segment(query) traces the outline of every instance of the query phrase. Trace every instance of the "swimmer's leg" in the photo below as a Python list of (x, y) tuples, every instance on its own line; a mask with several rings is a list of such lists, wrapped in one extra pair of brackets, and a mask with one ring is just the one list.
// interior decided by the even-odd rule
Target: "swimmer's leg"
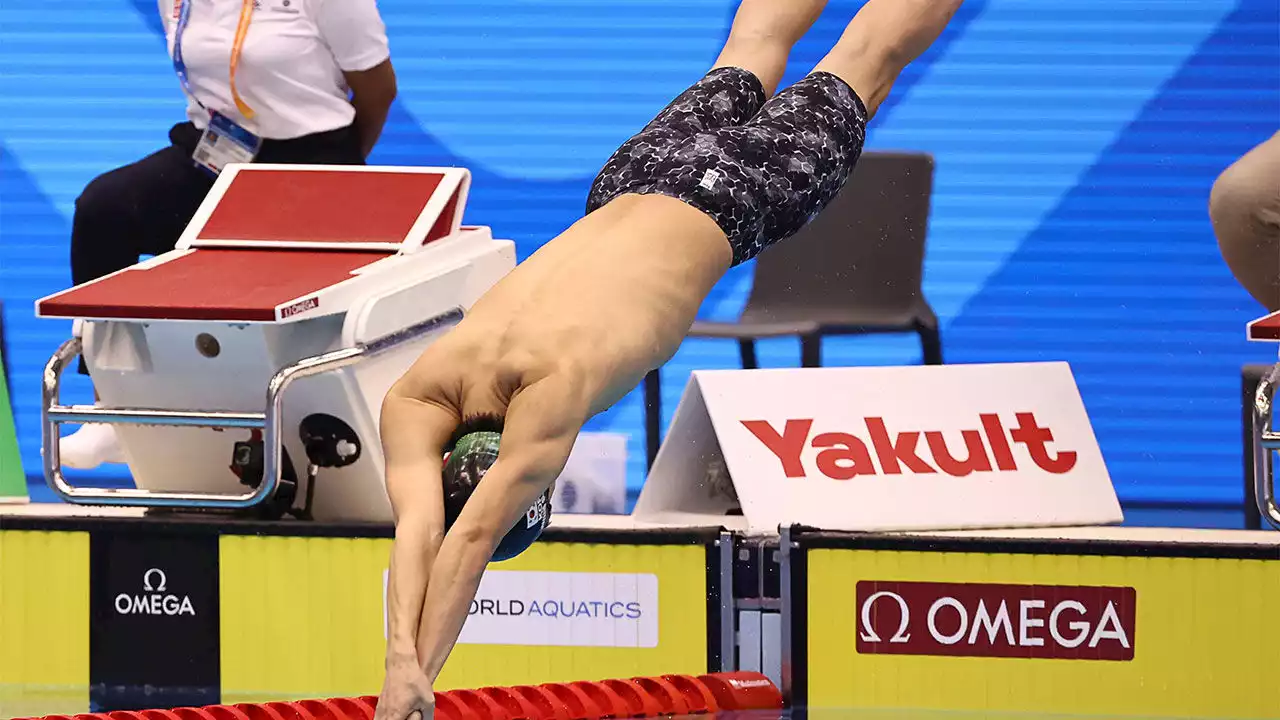
[(1238, 282), (1260, 303), (1270, 311), (1280, 310), (1280, 131), (1241, 157), (1223, 172), (1214, 183), (1209, 200), (1209, 213), (1222, 255)]
[(902, 69), (936, 39), (959, 6), (961, 0), (870, 0), (858, 13), (838, 43), (809, 76), (768, 100), (757, 115), (745, 124), (697, 134), (668, 149), (648, 175), (648, 180), (629, 189), (636, 194), (661, 194), (678, 199), (708, 215), (724, 233), (732, 249), (734, 265), (750, 260), (769, 246), (791, 236), (825, 208), (843, 187), (861, 154), (868, 119), (883, 100)]
[(735, 16), (728, 39), (710, 72), (676, 98), (636, 135), (625, 142), (606, 163), (594, 181), (588, 196), (587, 214), (608, 202), (649, 182), (658, 164), (673, 146), (696, 134), (745, 123), (757, 114), (782, 77), (792, 46), (809, 30), (828, 0), (743, 0)]
[(739, 238), (734, 247), (737, 263), (792, 235), (820, 213), (843, 188), (861, 153), (866, 126), (905, 67), (933, 44), (959, 8), (963, 0), (870, 0), (855, 16), (836, 45), (808, 76), (775, 96), (746, 127), (759, 147), (755, 152), (762, 157), (756, 169), (767, 180), (759, 186), (758, 194), (763, 196), (760, 228), (754, 239)]
[(743, 0), (736, 13), (725, 45), (712, 68), (737, 68), (752, 73), (763, 86), (766, 96), (772, 96), (785, 71), (791, 49), (811, 27), (826, 6), (828, 0)]
[(815, 67), (814, 73), (829, 73), (838, 77), (854, 89), (873, 118), (903, 69), (933, 44), (962, 4), (962, 0), (870, 0), (856, 14), (835, 46)]
[(656, 116), (646, 127), (645, 131), (660, 127), (672, 128), (685, 136), (744, 123), (754, 116), (766, 99), (773, 95), (784, 73), (791, 50), (819, 17), (828, 0), (742, 0), (731, 25), (729, 36), (708, 75), (688, 89)]
[(640, 132), (623, 143), (604, 165), (593, 182), (587, 198), (586, 213), (590, 214), (615, 198), (637, 190), (650, 182), (657, 168), (672, 149), (697, 134), (744, 123), (756, 115), (766, 100), (764, 89), (755, 75), (739, 68), (723, 67), (713, 70), (675, 99)]

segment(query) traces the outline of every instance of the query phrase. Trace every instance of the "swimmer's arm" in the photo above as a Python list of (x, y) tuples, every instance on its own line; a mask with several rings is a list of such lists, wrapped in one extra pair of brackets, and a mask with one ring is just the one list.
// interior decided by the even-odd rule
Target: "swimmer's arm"
[(420, 664), (416, 653), (417, 631), (425, 598), (432, 565), (443, 538), (442, 530), (438, 529), (421, 513), (411, 510), (399, 515), (391, 552), (388, 582), (388, 638), (386, 660), (388, 666), (404, 663)]
[(447, 417), (434, 418), (440, 411), (415, 399), (401, 396), (394, 387), (383, 403), (380, 430), (387, 466), (386, 485), (395, 523), (395, 536), (391, 552), (387, 594), (388, 636), (386, 659), (388, 667), (398, 664), (421, 665), (416, 650), (421, 616), (432, 566), (444, 538), (443, 493), (441, 478), (443, 453), (435, 451), (435, 446), (444, 444), (428, 428), (438, 425), (444, 429), (451, 420)]
[(460, 634), (488, 563), (500, 541), (551, 483), (517, 479), (522, 473), (513, 470), (514, 464), (504, 465), (500, 458), (488, 472), (445, 537), (432, 570), (423, 611), (423, 632), (419, 635), (417, 648), (425, 676), (434, 684)]
[(509, 404), (499, 457), (478, 486), (444, 539), (432, 571), (423, 612), (423, 631), (419, 636), (417, 649), (426, 677), (434, 684), (459, 636), (488, 562), (503, 537), (547, 489), (563, 469), (585, 417), (567, 407), (571, 393), (553, 384), (534, 385), (522, 390)]

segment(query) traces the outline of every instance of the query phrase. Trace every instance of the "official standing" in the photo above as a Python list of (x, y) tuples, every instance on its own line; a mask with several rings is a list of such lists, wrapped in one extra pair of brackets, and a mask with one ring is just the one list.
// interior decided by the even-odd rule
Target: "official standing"
[[(135, 264), (141, 255), (159, 254), (171, 250), (210, 189), (220, 169), (233, 162), (363, 164), (380, 135), (397, 87), (385, 27), (374, 0), (157, 0), (175, 75), (188, 102), (186, 120), (169, 130), (170, 145), (134, 163), (107, 172), (90, 182), (76, 201), (70, 256), (73, 283), (79, 285)], [(123, 460), (112, 425), (88, 424), (62, 440), (62, 460), (68, 467), (87, 468)]]

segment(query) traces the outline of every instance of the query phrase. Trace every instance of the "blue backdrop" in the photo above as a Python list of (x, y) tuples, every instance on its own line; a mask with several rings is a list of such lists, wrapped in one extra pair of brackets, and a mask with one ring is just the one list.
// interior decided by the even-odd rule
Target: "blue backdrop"
[[(1226, 507), (1241, 502), (1239, 366), (1274, 359), (1275, 348), (1246, 344), (1242, 324), (1261, 311), (1229, 277), (1205, 216), (1208, 190), (1222, 168), (1280, 127), (1280, 8), (1271, 0), (971, 0), (939, 43), (909, 70), (870, 129), (868, 147), (926, 149), (938, 160), (925, 288), (940, 316), (948, 361), (1065, 360), (1071, 362), (1121, 497), (1127, 504)], [(466, 165), (476, 174), (467, 222), (491, 225), (526, 255), (580, 214), (589, 181), (612, 150), (707, 68), (720, 47), (736, 4), (725, 0), (381, 0), (402, 89), (374, 163)], [(17, 424), (28, 474), (39, 474), (38, 380), (42, 365), (70, 328), (66, 322), (33, 320), (32, 301), (68, 285), (67, 246), (73, 201), (88, 179), (159, 147), (184, 107), (164, 49), (154, 0), (5, 0), (0, 6), (0, 298), (4, 301)], [(828, 364), (899, 364), (919, 362), (918, 345), (909, 337), (828, 342)], [(734, 366), (734, 344), (690, 340), (665, 373), (667, 419), (692, 368)], [(793, 57), (790, 79), (797, 79), (833, 42), (860, 3), (835, 0)], [(643, 482), (642, 410), (637, 393), (588, 428), (631, 433), (631, 486)], [(706, 303), (705, 317), (728, 318), (740, 307), (751, 280), (749, 264), (727, 276)], [(796, 363), (796, 344), (778, 341), (761, 352), (766, 366)], [(88, 402), (88, 385), (73, 378), (66, 397)]]

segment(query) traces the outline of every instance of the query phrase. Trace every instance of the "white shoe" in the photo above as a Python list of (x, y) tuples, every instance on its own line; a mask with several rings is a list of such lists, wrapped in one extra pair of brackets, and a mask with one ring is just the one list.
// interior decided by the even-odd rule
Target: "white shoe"
[(126, 463), (114, 426), (108, 424), (86, 423), (73, 434), (60, 438), (60, 447), (61, 461), (64, 466), (77, 469), (93, 469), (105, 463)]

